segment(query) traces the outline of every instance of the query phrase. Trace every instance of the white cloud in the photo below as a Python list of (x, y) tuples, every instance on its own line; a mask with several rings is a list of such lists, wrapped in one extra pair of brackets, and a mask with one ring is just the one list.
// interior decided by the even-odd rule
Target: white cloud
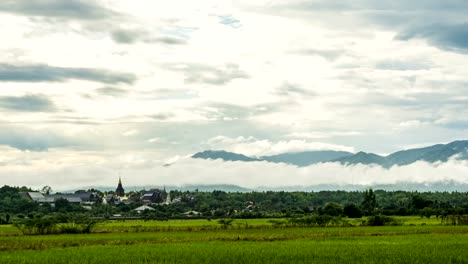
[(156, 137), (157, 138), (153, 138), (146, 140), (150, 143), (154, 143), (159, 142), (162, 140), (160, 138)]
[(351, 166), (346, 166), (336, 163), (323, 163), (300, 168), (283, 164), (263, 162), (226, 162), (219, 160), (208, 160), (192, 159), (188, 157), (175, 156), (166, 160), (160, 159), (152, 152), (126, 154), (91, 152), (79, 154), (65, 154), (60, 151), (51, 151), (44, 156), (36, 153), (23, 153), (9, 149), (4, 149), (10, 156), (0, 159), (0, 185), (24, 185), (39, 188), (45, 185), (50, 185), (56, 190), (78, 189), (85, 187), (114, 186), (120, 173), (125, 186), (173, 185), (177, 186), (195, 184), (232, 184), (252, 188), (265, 186), (270, 187), (306, 186), (323, 184), (342, 185), (369, 185), (407, 183), (431, 183), (453, 181), (463, 183), (468, 182), (468, 162), (452, 160), (446, 163), (434, 164), (419, 162), (410, 165), (385, 169), (378, 166), (357, 165)]
[(322, 139), (334, 137), (347, 136), (355, 136), (362, 135), (362, 133), (357, 131), (328, 131), (324, 132), (297, 132), (291, 133), (285, 136), (286, 137), (290, 138), (303, 139)]
[(135, 129), (127, 131), (121, 134), (126, 137), (137, 135), (139, 134), (139, 131), (137, 130), (133, 130)]
[(231, 138), (223, 136), (219, 136), (209, 139), (205, 144), (212, 149), (219, 150), (225, 150), (246, 155), (260, 156), (277, 154), (281, 153), (317, 150), (336, 150), (354, 152), (354, 148), (346, 146), (320, 142), (311, 142), (304, 140), (271, 141), (266, 139), (262, 140), (251, 137), (243, 137)]

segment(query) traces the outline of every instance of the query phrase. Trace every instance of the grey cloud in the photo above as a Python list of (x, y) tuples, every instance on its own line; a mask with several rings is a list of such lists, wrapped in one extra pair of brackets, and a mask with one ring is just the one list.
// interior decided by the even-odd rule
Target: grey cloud
[(163, 121), (171, 118), (175, 116), (174, 115), (173, 113), (157, 113), (159, 114), (155, 114), (148, 116), (151, 118), (155, 120)]
[(145, 42), (152, 43), (161, 43), (169, 45), (182, 45), (187, 44), (187, 41), (183, 39), (174, 37), (164, 36), (166, 37), (160, 37), (152, 39), (146, 39)]
[(229, 16), (219, 16), (219, 22), (224, 25), (229, 26), (233, 28), (237, 28), (241, 27), (241, 25), (240, 20), (239, 20), (235, 18), (231, 15), (227, 15)]
[(313, 91), (305, 89), (297, 85), (292, 84), (288, 83), (283, 84), (283, 85), (276, 89), (275, 93), (278, 95), (283, 96), (297, 96), (306, 97), (315, 96), (318, 94)]
[(118, 97), (126, 95), (128, 93), (127, 90), (125, 90), (120, 88), (110, 87), (104, 87), (94, 90), (98, 93), (102, 95), (112, 96), (114, 97)]
[(9, 126), (4, 126), (0, 125), (0, 144), (9, 146), (20, 150), (41, 151), (46, 151), (50, 148), (69, 146), (71, 146), (72, 142), (61, 136), (49, 130), (39, 130), (37, 131), (29, 129), (25, 127)]
[(122, 30), (116, 30), (112, 32), (111, 33), (111, 37), (115, 42), (123, 44), (131, 44), (135, 42), (140, 38), (141, 34), (142, 33), (138, 31)]
[(211, 119), (217, 119), (222, 120), (226, 118), (233, 119), (241, 119), (245, 118), (250, 115), (254, 110), (249, 108), (231, 104), (219, 103), (210, 103), (205, 105), (207, 107), (202, 107), (197, 111), (201, 111), (203, 115), (204, 115)]
[(79, 19), (88, 20), (100, 19), (109, 17), (116, 14), (112, 11), (101, 6), (97, 5), (95, 1), (83, 0), (3, 0), (0, 6), (0, 11), (20, 14), (30, 16), (36, 16)]
[(169, 65), (169, 68), (175, 71), (179, 71), (184, 73), (186, 77), (185, 78), (185, 83), (197, 83), (217, 85), (222, 85), (236, 79), (245, 79), (249, 78), (248, 74), (240, 69), (239, 65), (233, 63), (229, 63), (219, 67), (215, 67), (206, 65), (198, 64), (187, 64)]
[(71, 79), (75, 79), (92, 81), (113, 84), (121, 83), (132, 84), (136, 79), (135, 74), (115, 72), (102, 69), (80, 68), (66, 68), (50, 66), (42, 64), (20, 65), (6, 64), (0, 64), (0, 81), (23, 82), (63, 82)]
[(101, 124), (100, 122), (96, 121), (91, 118), (85, 117), (68, 116), (58, 115), (60, 116), (55, 116), (50, 120), (47, 121), (47, 123), (62, 124), (66, 124), (85, 125), (97, 125)]
[[(41, 124), (42, 129), (31, 129), (31, 122), (22, 124), (0, 123), (0, 145), (6, 145), (20, 150), (43, 151), (53, 148), (68, 149), (72, 151), (81, 150), (91, 151), (98, 150), (114, 151), (119, 150), (154, 150), (154, 144), (148, 144), (148, 138), (161, 138), (164, 143), (158, 144), (158, 152), (168, 155), (176, 155), (192, 153), (202, 150), (200, 143), (210, 138), (221, 135), (234, 138), (240, 135), (269, 139), (279, 136), (285, 133), (281, 127), (276, 126), (272, 127), (267, 125), (242, 119), (229, 121), (229, 126), (222, 120), (215, 119), (211, 120), (187, 122), (172, 122), (166, 126), (160, 121), (173, 115), (169, 112), (160, 112), (148, 117), (153, 118), (155, 121), (143, 122), (135, 122), (120, 120), (113, 122), (94, 124), (87, 118), (75, 118), (68, 116), (60, 116), (56, 118), (56, 122), (39, 122), (33, 124)], [(81, 128), (71, 135), (65, 133), (63, 124), (71, 125), (75, 128)], [(134, 136), (128, 137), (122, 136), (123, 133), (132, 130), (139, 131)], [(181, 144), (172, 144), (177, 141)]]
[(448, 25), (444, 24), (426, 25), (422, 27), (418, 27), (410, 28), (398, 34), (396, 38), (400, 40), (409, 40), (415, 38), (420, 38), (427, 39), (431, 43), (439, 48), (457, 51), (468, 51), (468, 23), (464, 23), (460, 24)]
[(439, 126), (444, 128), (456, 130), (468, 131), (468, 120), (436, 120), (434, 123)]
[(443, 92), (420, 92), (416, 93), (408, 94), (407, 97), (408, 98), (419, 105), (424, 105), (431, 109), (435, 105), (440, 107), (447, 106), (453, 106), (457, 107), (460, 106), (465, 107), (468, 103), (468, 98), (460, 98), (456, 93), (452, 94)]
[(398, 96), (391, 95), (380, 92), (368, 92), (360, 99), (367, 104), (378, 105), (393, 107), (397, 107), (401, 108), (419, 110), (430, 109), (434, 109), (434, 105), (438, 105), (439, 108), (446, 107), (455, 107), (464, 106), (468, 103), (468, 99), (459, 99), (454, 95), (449, 94), (445, 93), (429, 92), (425, 92), (409, 93)]
[[(363, 27), (374, 27), (388, 29), (398, 32), (397, 39), (406, 40), (416, 38), (427, 39), (430, 44), (442, 49), (458, 52), (466, 52), (468, 48), (468, 19), (466, 15), (468, 11), (468, 2), (463, 0), (453, 0), (441, 1), (437, 0), (415, 1), (400, 0), (390, 1), (358, 0), (329, 1), (323, 0), (316, 0), (314, 1), (299, 1), (292, 4), (274, 5), (264, 12), (273, 12), (278, 14), (287, 15), (301, 16), (305, 19), (326, 23), (328, 27), (336, 26), (355, 31)], [(337, 20), (336, 12), (346, 12), (347, 16)]]
[(243, 106), (231, 104), (223, 103), (209, 103), (202, 105), (193, 111), (197, 111), (204, 115), (210, 119), (223, 120), (227, 119), (231, 120), (244, 119), (254, 116), (276, 112), (281, 110), (286, 104), (279, 102), (274, 102), (276, 103), (260, 104), (249, 106)]
[(331, 61), (335, 60), (346, 54), (346, 50), (330, 49), (303, 49), (305, 50), (301, 50), (294, 52), (299, 54), (306, 55), (319, 56)]
[(169, 45), (182, 45), (187, 44), (187, 40), (178, 37), (168, 36), (152, 37), (150, 32), (146, 32), (141, 30), (127, 30), (119, 29), (111, 32), (111, 37), (116, 43), (125, 44), (132, 44), (137, 42), (152, 43), (159, 43)]
[(387, 1), (361, 0), (346, 0), (338, 1), (316, 0), (310, 1), (301, 1), (297, 4), (289, 5), (295, 8), (315, 10), (328, 10), (332, 11), (361, 10), (391, 11), (391, 10), (414, 11), (426, 10), (445, 11), (467, 10), (468, 8), (466, 1), (462, 0), (450, 0), (442, 1), (436, 0), (414, 1), (401, 0)]
[(41, 95), (27, 95), (23, 96), (0, 96), (0, 108), (8, 110), (28, 112), (54, 112), (58, 110), (55, 105), (48, 97)]
[(157, 89), (149, 91), (140, 92), (141, 98), (143, 100), (186, 100), (193, 99), (199, 97), (198, 92), (194, 90), (184, 89), (173, 89), (163, 88), (161, 89)]
[(421, 70), (426, 70), (430, 69), (432, 65), (430, 62), (418, 59), (407, 60), (401, 59), (394, 59), (390, 60), (386, 60), (378, 62), (377, 61), (376, 67), (377, 69), (386, 70), (412, 71)]

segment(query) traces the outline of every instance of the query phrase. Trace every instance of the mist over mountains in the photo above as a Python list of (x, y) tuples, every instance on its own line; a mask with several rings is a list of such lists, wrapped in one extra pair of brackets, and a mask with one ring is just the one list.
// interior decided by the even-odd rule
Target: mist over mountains
[(450, 159), (468, 160), (468, 140), (456, 141), (446, 144), (439, 144), (426, 147), (404, 150), (395, 152), (386, 156), (382, 156), (377, 154), (362, 152), (354, 153), (342, 151), (334, 151), (330, 150), (324, 151), (310, 151), (290, 153), (285, 153), (269, 156), (251, 157), (241, 154), (224, 151), (222, 150), (218, 151), (208, 150), (194, 154), (191, 158), (202, 159), (210, 159), (214, 160), (219, 159), (226, 161), (240, 161), (244, 162), (265, 161), (275, 163), (283, 163), (303, 167), (319, 163), (336, 162), (346, 165), (354, 165), (358, 164), (371, 165), (377, 165), (385, 168), (389, 168), (393, 166), (402, 166), (411, 164), (420, 161), (424, 161), (429, 163), (446, 162)]
[[(447, 181), (442, 181), (421, 183), (407, 182), (401, 182), (394, 184), (321, 184), (301, 186), (266, 186), (250, 187), (252, 188), (231, 184), (206, 184), (184, 185), (168, 185), (128, 186), (126, 190), (135, 190), (164, 189), (168, 191), (174, 190), (183, 191), (191, 191), (210, 192), (214, 191), (237, 192), (243, 193), (246, 192), (279, 191), (294, 192), (298, 191), (303, 192), (309, 192), (332, 191), (336, 190), (345, 191), (362, 191), (371, 188), (378, 190), (395, 191), (442, 192), (448, 192), (459, 191), (464, 192), (468, 191), (468, 184), (451, 180)], [(115, 190), (115, 186), (87, 186), (81, 188), (85, 190), (95, 188), (102, 191), (111, 191)], [(65, 190), (60, 190), (66, 193), (71, 193), (76, 191), (77, 189), (69, 189)]]

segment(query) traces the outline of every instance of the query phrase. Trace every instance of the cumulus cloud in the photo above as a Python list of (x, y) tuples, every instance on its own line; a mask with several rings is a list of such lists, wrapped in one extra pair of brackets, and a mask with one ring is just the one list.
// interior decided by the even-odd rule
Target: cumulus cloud
[(205, 144), (212, 149), (220, 149), (242, 154), (247, 155), (260, 156), (271, 155), (289, 152), (295, 152), (317, 150), (334, 150), (354, 152), (354, 148), (346, 146), (320, 142), (311, 142), (304, 140), (296, 140), (274, 141), (263, 139), (263, 140), (252, 137), (243, 137), (231, 138), (223, 136), (219, 136), (209, 139)]

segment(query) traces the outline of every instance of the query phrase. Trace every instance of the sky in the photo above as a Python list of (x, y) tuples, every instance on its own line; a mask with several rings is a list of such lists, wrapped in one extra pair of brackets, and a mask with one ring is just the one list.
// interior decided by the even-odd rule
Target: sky
[[(364, 166), (348, 167), (332, 164), (299, 168), (284, 165), (260, 163), (253, 165), (187, 159), (191, 154), (208, 149), (222, 149), (254, 156), (309, 150), (329, 150), (362, 151), (386, 154), (399, 150), (466, 139), (468, 127), (468, 2), (461, 0), (382, 1), (364, 0), (213, 1), (87, 0), (3, 0), (0, 6), (0, 144), (0, 184), (39, 186), (50, 185), (58, 189), (98, 185), (114, 185), (120, 174), (127, 185), (230, 183), (246, 186), (315, 184), (325, 181), (370, 183), (386, 174), (388, 179), (417, 181), (456, 178), (466, 181), (467, 164), (453, 161), (449, 167), (420, 164), (388, 171)], [(177, 161), (171, 168), (161, 165)], [(400, 176), (403, 171), (415, 176)], [(357, 179), (344, 176), (363, 175)]]

